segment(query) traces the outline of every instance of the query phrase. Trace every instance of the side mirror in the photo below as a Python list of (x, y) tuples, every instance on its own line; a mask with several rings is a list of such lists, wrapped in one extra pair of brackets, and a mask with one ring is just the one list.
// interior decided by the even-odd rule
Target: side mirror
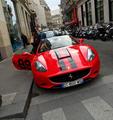
[(79, 38), (79, 42), (81, 45), (84, 41), (84, 39), (82, 37), (80, 40)]

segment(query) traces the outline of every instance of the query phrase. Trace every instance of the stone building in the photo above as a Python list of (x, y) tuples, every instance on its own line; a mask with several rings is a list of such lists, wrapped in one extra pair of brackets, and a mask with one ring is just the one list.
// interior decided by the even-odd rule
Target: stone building
[(20, 48), (22, 44), (21, 36), (21, 32), (25, 34), (29, 39), (31, 35), (31, 29), (30, 24), (32, 11), (30, 7), (30, 4), (31, 0), (0, 0), (0, 58), (4, 59), (12, 55), (13, 51), (14, 51)]
[(53, 28), (61, 28), (62, 26), (62, 16), (59, 14), (55, 14), (57, 15), (52, 15), (52, 24)]
[(41, 28), (46, 27), (47, 27), (47, 23), (46, 18), (44, 6), (42, 5), (41, 0), (32, 0), (32, 5), (31, 3), (32, 8), (36, 13), (37, 17), (36, 18), (37, 24), (38, 22), (39, 27), (43, 27)]
[(52, 26), (52, 18), (50, 9), (45, 0), (40, 0), (41, 4), (44, 8), (46, 19), (48, 29), (49, 28), (53, 27)]
[(53, 27), (52, 26), (52, 18), (50, 9), (47, 5), (45, 8), (44, 6), (46, 18), (47, 26), (49, 28)]
[(79, 0), (77, 5), (78, 13), (79, 24), (81, 24), (83, 26), (88, 26), (93, 25), (97, 23), (108, 23), (113, 21), (113, 0)]
[(78, 0), (61, 0), (61, 2), (60, 6), (63, 16), (63, 21), (64, 25), (69, 26), (77, 26), (78, 22), (77, 11), (77, 4)]

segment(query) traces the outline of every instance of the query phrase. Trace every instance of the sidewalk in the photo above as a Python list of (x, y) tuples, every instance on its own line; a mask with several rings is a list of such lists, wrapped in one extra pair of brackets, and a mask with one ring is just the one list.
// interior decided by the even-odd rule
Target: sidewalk
[[(0, 119), (5, 118), (19, 117), (23, 117), (25, 116), (26, 108), (28, 105), (31, 89), (33, 81), (32, 78), (33, 80), (32, 72), (30, 71), (19, 71), (15, 69), (12, 63), (11, 58), (9, 59), (7, 59), (1, 62), (0, 63), (0, 93), (2, 96), (3, 104), (2, 102), (2, 107), (0, 109)], [(22, 49), (18, 51), (19, 53), (23, 51), (23, 49)]]

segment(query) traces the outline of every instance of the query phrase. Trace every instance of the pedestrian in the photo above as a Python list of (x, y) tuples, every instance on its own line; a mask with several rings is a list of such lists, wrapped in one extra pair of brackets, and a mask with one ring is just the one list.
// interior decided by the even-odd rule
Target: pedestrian
[(40, 42), (40, 37), (38, 33), (36, 32), (38, 31), (35, 31), (32, 33), (33, 37), (33, 41), (32, 46), (33, 44), (33, 48), (31, 53), (36, 54), (37, 49)]
[(22, 38), (24, 48), (26, 48), (27, 44), (28, 46), (28, 41), (27, 36), (22, 33), (21, 36), (21, 40)]
[(31, 53), (37, 54), (36, 53), (37, 49), (41, 40), (44, 41), (41, 39), (45, 39), (46, 38), (46, 34), (43, 32), (41, 32), (41, 28), (39, 28), (37, 29), (36, 27), (32, 33), (33, 37), (33, 44), (32, 42), (33, 48)]

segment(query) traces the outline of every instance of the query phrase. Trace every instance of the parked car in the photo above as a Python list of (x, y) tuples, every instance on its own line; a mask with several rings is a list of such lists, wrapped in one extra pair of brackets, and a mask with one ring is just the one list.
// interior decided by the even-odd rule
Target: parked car
[(16, 68), (20, 70), (31, 70), (33, 74), (34, 80), (34, 81), (38, 87), (45, 88), (64, 88), (78, 85), (83, 83), (89, 80), (94, 78), (99, 74), (100, 68), (100, 62), (98, 54), (96, 50), (91, 46), (84, 43), (82, 42), (85, 40), (81, 39), (77, 39), (73, 37), (67, 36), (69, 35), (65, 35), (63, 36), (59, 36), (48, 38), (47, 40), (43, 41), (41, 41), (36, 54), (24, 53), (17, 55), (19, 54), (14, 54), (12, 60), (13, 63)]
[(46, 38), (49, 38), (55, 36), (55, 35), (54, 31), (48, 31), (44, 32), (46, 34)]

